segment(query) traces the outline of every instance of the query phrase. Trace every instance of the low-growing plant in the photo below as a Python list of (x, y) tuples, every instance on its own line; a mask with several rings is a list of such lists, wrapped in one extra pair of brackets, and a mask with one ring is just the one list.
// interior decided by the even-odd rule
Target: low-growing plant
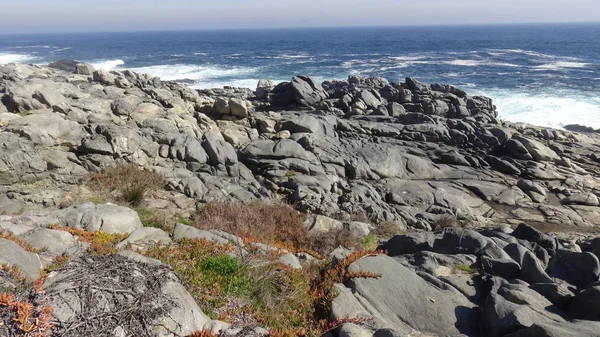
[[(356, 277), (379, 277), (371, 273), (351, 273), (346, 270), (349, 264), (361, 258), (378, 252), (357, 252), (330, 269), (327, 262), (304, 265), (302, 269), (294, 269), (277, 261), (279, 254), (266, 254), (250, 248), (253, 241), (246, 241), (246, 253), (235, 258), (232, 254), (239, 248), (231, 244), (219, 244), (200, 239), (183, 239), (166, 246), (158, 245), (149, 249), (145, 254), (150, 257), (159, 259), (180, 273), (190, 287), (190, 291), (197, 300), (202, 303), (206, 313), (213, 318), (255, 323), (270, 328), (273, 336), (304, 336), (317, 337), (330, 328), (328, 321), (331, 310), (331, 302), (337, 296), (332, 285)], [(201, 336), (207, 332), (197, 332)]]
[(473, 267), (469, 265), (463, 264), (457, 264), (455, 267), (455, 269), (469, 274), (477, 274), (479, 273), (478, 269)]
[(448, 214), (445, 214), (438, 216), (436, 220), (432, 223), (432, 228), (437, 231), (442, 230), (446, 228), (456, 228), (460, 227), (460, 224), (456, 217), (452, 215)]
[(114, 201), (124, 203), (134, 207), (141, 206), (148, 191), (162, 189), (165, 183), (163, 176), (155, 172), (149, 170), (145, 170), (133, 164), (128, 164), (120, 164), (89, 175), (84, 179), (84, 183), (94, 192), (97, 194), (94, 198), (100, 200), (110, 200), (112, 195), (117, 194)]
[(374, 233), (369, 233), (368, 235), (363, 238), (361, 244), (363, 249), (370, 250), (377, 248), (378, 242), (378, 240)]
[(82, 229), (65, 227), (56, 225), (53, 225), (48, 227), (48, 228), (67, 232), (78, 237), (80, 241), (89, 243), (88, 252), (91, 254), (96, 255), (113, 254), (118, 251), (116, 245), (127, 238), (129, 234), (108, 233), (101, 231), (93, 232), (89, 232)]
[(5, 239), (11, 241), (12, 241), (22, 248), (30, 252), (34, 252), (37, 253), (42, 251), (37, 250), (30, 245), (24, 241), (18, 238), (11, 233), (0, 230), (0, 239)]

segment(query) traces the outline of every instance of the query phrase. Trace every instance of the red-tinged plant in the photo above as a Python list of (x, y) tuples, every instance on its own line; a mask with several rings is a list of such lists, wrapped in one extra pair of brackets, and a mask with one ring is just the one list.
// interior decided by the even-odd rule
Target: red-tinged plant
[(197, 331), (186, 337), (217, 337), (208, 330), (200, 330), (202, 331)]

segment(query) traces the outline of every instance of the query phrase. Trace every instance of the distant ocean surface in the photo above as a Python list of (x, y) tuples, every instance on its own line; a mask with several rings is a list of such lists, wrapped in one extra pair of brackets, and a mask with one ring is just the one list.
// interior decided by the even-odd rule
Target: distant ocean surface
[(249, 30), (174, 32), (46, 34), (34, 35), (0, 35), (0, 63), (17, 62), (43, 64), (60, 59), (71, 59), (92, 63), (95, 67), (111, 70), (127, 69), (150, 74), (169, 80), (191, 79), (195, 88), (221, 87), (225, 85), (255, 88), (259, 79), (271, 79), (276, 82), (287, 81), (294, 75), (311, 75), (319, 80), (344, 79), (351, 74), (381, 76), (393, 81), (402, 81), (408, 75), (425, 82), (451, 84), (461, 87), (471, 94), (481, 94), (493, 97), (502, 119), (545, 126), (558, 127), (574, 123), (600, 128), (600, 24), (570, 24), (566, 25), (518, 25), (423, 27)]

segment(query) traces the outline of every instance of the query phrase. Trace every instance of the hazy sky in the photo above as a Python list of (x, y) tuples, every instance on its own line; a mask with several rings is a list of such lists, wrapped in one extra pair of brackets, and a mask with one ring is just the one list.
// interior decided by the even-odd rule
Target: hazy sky
[(399, 25), (471, 24), (484, 23), (562, 22), (600, 22), (600, 0), (254, 0), (250, 1), (238, 0), (21, 0), (0, 0), (0, 33), (27, 32), (151, 30), (183, 29), (301, 27)]

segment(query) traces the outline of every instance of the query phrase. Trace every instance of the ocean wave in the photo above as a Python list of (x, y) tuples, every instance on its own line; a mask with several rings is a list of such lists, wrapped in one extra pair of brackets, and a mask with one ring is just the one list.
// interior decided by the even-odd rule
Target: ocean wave
[(546, 127), (561, 128), (569, 124), (580, 124), (600, 129), (600, 98), (589, 95), (570, 89), (563, 89), (553, 88), (546, 92), (534, 91), (526, 91), (522, 89), (515, 89), (507, 90), (501, 89), (475, 90), (473, 94), (479, 94), (491, 97), (498, 109), (500, 119), (515, 122), (522, 122)]
[[(237, 80), (236, 77), (255, 74), (260, 68), (244, 67), (234, 67), (228, 68), (220, 66), (208, 65), (201, 66), (201, 65), (178, 64), (176, 65), (158, 65), (135, 68), (130, 68), (132, 71), (150, 74), (165, 80), (173, 80), (190, 79), (198, 82), (219, 80), (224, 83), (228, 81), (231, 83)], [(202, 85), (200, 82), (198, 85)]]
[(32, 45), (28, 46), (26, 45), (24, 46), (14, 46), (6, 48), (8, 49), (30, 49), (34, 48), (43, 49), (56, 49), (61, 48), (57, 46), (43, 45)]
[(30, 61), (36, 59), (36, 57), (32, 55), (28, 54), (18, 54), (4, 53), (0, 53), (0, 64), (4, 64), (16, 62), (17, 63), (22, 63)]
[(96, 69), (110, 70), (114, 70), (118, 67), (124, 65), (125, 63), (123, 60), (119, 59), (115, 60), (99, 60), (88, 62)]
[(441, 61), (445, 64), (456, 66), (476, 67), (481, 66), (486, 66), (507, 67), (519, 67), (519, 65), (503, 62), (497, 62), (489, 60), (472, 60), (458, 59), (448, 61)]
[(194, 55), (199, 56), (208, 56), (208, 53), (201, 52), (197, 52), (195, 53), (194, 54)]
[(55, 53), (60, 52), (72, 49), (72, 47), (63, 47), (65, 48), (61, 48), (53, 50), (50, 52)]
[(573, 69), (586, 68), (591, 66), (594, 64), (581, 62), (576, 62), (558, 61), (533, 67), (534, 69), (545, 70), (552, 70)]
[(568, 60), (575, 61), (581, 58), (549, 54), (534, 51), (530, 50), (516, 49), (488, 49), (488, 52), (512, 53), (517, 54), (521, 54), (529, 56), (547, 59)]

